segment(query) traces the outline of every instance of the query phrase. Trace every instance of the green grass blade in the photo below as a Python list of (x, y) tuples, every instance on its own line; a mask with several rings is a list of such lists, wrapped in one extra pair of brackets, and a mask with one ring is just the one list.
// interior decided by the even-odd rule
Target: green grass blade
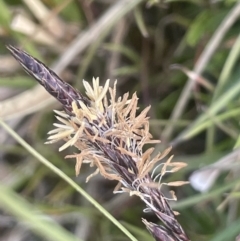
[(224, 109), (228, 103), (236, 97), (240, 92), (240, 79), (239, 81), (229, 89), (223, 94), (222, 94), (221, 98), (217, 98), (219, 99), (213, 103), (206, 112), (201, 115), (193, 124), (179, 135), (173, 142), (174, 143), (176, 143), (182, 140), (186, 140), (189, 139), (199, 133), (202, 129), (199, 128), (199, 125), (210, 118), (215, 116), (218, 112)]
[(4, 186), (0, 182), (0, 206), (15, 216), (20, 220), (25, 222), (29, 226), (33, 229), (33, 231), (37, 233), (48, 240), (59, 241), (81, 241), (80, 239), (75, 237), (52, 220), (45, 216), (39, 213), (39, 210), (35, 210), (35, 208), (27, 202), (19, 195), (14, 192), (10, 189)]
[(4, 122), (0, 119), (0, 124), (16, 141), (20, 144), (30, 153), (35, 157), (42, 163), (50, 169), (56, 174), (64, 180), (71, 186), (79, 193), (82, 195), (94, 206), (115, 225), (127, 236), (133, 241), (137, 241), (137, 239), (122, 225), (108, 212), (97, 202), (88, 194), (76, 183), (69, 177), (63, 172), (46, 159), (26, 142), (15, 132)]

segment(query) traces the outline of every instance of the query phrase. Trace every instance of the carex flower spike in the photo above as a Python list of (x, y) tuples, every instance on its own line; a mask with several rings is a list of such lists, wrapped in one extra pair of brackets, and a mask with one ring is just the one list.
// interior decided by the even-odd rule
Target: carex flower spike
[[(93, 176), (99, 173), (104, 177), (111, 180), (117, 180), (119, 183), (113, 192), (118, 193), (122, 193), (126, 192), (130, 194), (139, 196), (146, 206), (145, 212), (154, 212), (161, 222), (161, 225), (153, 223), (143, 219), (143, 222), (148, 230), (157, 241), (189, 241), (189, 239), (181, 226), (178, 222), (168, 202), (169, 199), (164, 196), (161, 190), (161, 185), (178, 186), (187, 183), (182, 181), (167, 183), (162, 183), (162, 177), (167, 173), (174, 173), (186, 165), (185, 163), (177, 162), (171, 163), (172, 157), (168, 158), (166, 162), (162, 160), (170, 153), (170, 147), (154, 157), (150, 157), (155, 148), (150, 148), (143, 152), (143, 146), (146, 144), (153, 144), (159, 142), (158, 140), (152, 140), (152, 136), (149, 132), (149, 123), (147, 115), (150, 108), (149, 106), (137, 115), (137, 109), (138, 99), (135, 92), (130, 98), (128, 92), (118, 99), (116, 96), (116, 81), (113, 88), (109, 88), (109, 80), (107, 80), (104, 86), (100, 86), (98, 78), (93, 78), (93, 83), (92, 87), (88, 82), (83, 81), (86, 92), (86, 97), (71, 86), (62, 80), (51, 70), (42, 63), (25, 52), (12, 46), (7, 47), (18, 62), (19, 61), (28, 74), (32, 76), (54, 97), (63, 105), (65, 111), (55, 111), (56, 117), (60, 123), (53, 124), (57, 128), (49, 132), (48, 143), (56, 142), (63, 139), (66, 143), (60, 147), (60, 151), (74, 145), (79, 149), (80, 153), (67, 156), (69, 158), (76, 158), (76, 173), (78, 176), (82, 163), (88, 163), (92, 166), (96, 166), (96, 171), (87, 178), (87, 182)], [(172, 192), (172, 200), (177, 199)]]

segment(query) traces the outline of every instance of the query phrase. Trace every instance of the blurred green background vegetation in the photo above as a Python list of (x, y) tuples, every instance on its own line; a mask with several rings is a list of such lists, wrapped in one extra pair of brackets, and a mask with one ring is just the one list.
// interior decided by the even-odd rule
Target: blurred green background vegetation
[[(44, 145), (47, 135), (55, 121), (53, 110), (62, 108), (48, 93), (23, 71), (4, 46), (11, 44), (25, 50), (42, 61), (57, 72), (65, 80), (82, 91), (82, 78), (90, 82), (93, 77), (99, 77), (102, 84), (109, 78), (112, 84), (118, 79), (118, 95), (137, 92), (141, 109), (151, 104), (150, 126), (153, 137), (163, 142), (155, 147), (158, 152), (169, 146), (173, 146), (174, 161), (184, 161), (189, 165), (179, 172), (165, 177), (164, 182), (180, 180), (184, 181), (191, 180), (190, 184), (174, 189), (178, 198), (178, 202), (170, 202), (173, 208), (180, 213), (178, 219), (192, 241), (197, 240), (226, 241), (235, 240), (240, 232), (239, 203), (239, 169), (240, 71), (240, 2), (232, 0), (107, 0), (11, 0), (7, 1), (0, 0), (0, 118), (4, 121), (40, 154), (75, 181), (118, 220), (139, 240), (152, 240), (141, 221), (141, 217), (157, 222), (156, 216), (143, 213), (144, 204), (136, 198), (112, 193), (116, 184), (99, 176), (92, 178), (89, 183), (85, 183), (85, 178), (93, 171), (83, 165), (79, 176), (75, 177), (74, 160), (63, 158), (68, 154), (75, 152), (74, 147), (59, 153), (60, 144)], [(44, 165), (1, 127), (0, 145), (0, 241), (34, 240), (130, 240), (115, 225), (91, 204), (60, 176)]]

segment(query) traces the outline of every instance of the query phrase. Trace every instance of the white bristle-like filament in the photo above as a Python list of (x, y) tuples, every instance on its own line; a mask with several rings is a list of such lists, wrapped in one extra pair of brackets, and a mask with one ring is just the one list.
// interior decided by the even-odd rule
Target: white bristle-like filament
[(56, 114), (64, 118), (69, 118), (69, 115), (62, 111), (54, 110), (53, 110)]
[(71, 126), (67, 126), (62, 124), (54, 123), (53, 125), (56, 127), (63, 129), (68, 129), (69, 130), (74, 128)]
[(69, 140), (63, 145), (59, 148), (59, 152), (63, 151), (64, 150), (70, 146), (71, 146), (72, 142), (72, 139)]
[(54, 135), (49, 136), (48, 138), (49, 140), (54, 139), (62, 139), (71, 135), (74, 131), (75, 130), (65, 130), (67, 131), (63, 131), (58, 133)]

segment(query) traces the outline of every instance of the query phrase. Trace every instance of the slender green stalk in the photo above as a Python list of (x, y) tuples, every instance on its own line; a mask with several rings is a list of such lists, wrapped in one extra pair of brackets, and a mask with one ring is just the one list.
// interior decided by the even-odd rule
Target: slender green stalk
[(63, 172), (55, 166), (45, 158), (33, 148), (25, 141), (13, 130), (4, 122), (0, 119), (0, 124), (16, 141), (20, 144), (30, 153), (35, 157), (42, 163), (50, 169), (56, 174), (64, 180), (71, 186), (79, 193), (82, 195), (93, 205), (104, 215), (122, 231), (127, 236), (133, 241), (137, 241), (137, 239), (122, 225), (108, 212), (97, 202), (88, 194), (75, 182)]

